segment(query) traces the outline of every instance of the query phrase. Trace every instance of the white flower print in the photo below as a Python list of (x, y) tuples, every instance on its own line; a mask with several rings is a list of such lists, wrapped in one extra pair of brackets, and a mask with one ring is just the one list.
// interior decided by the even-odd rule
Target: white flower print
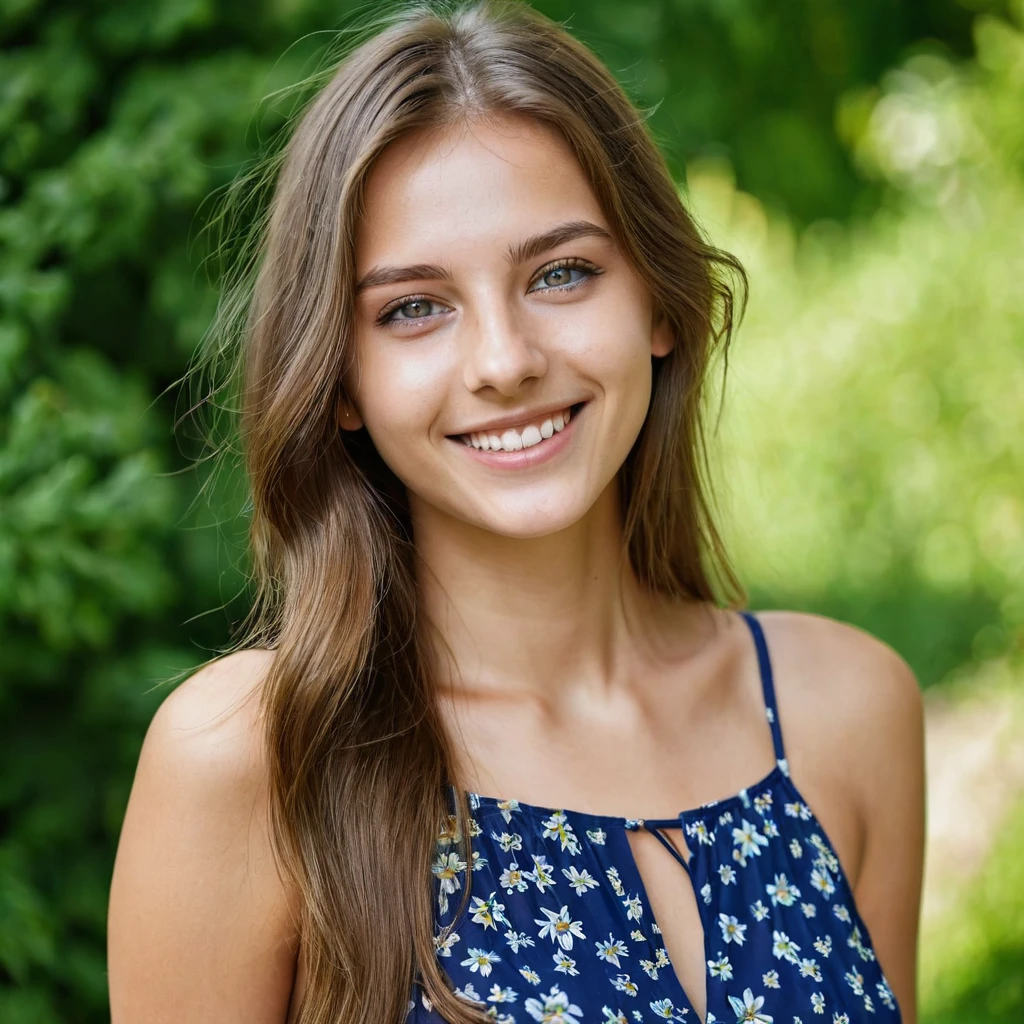
[(478, 971), (484, 977), (490, 975), (494, 963), (499, 962), (501, 958), (497, 954), (478, 948), (471, 948), (467, 950), (468, 955), (467, 959), (461, 961), (461, 965), (467, 967), (474, 973)]
[(707, 961), (709, 972), (712, 978), (717, 978), (723, 981), (731, 980), (733, 973), (732, 966), (727, 956), (720, 953), (717, 960), (711, 960)]
[(456, 852), (440, 853), (432, 868), (433, 873), (439, 882), (438, 891), (438, 902), (442, 914), (447, 914), (449, 905), (448, 896), (454, 894), (461, 886), (459, 874), (467, 868), (466, 862), (460, 859)]
[(636, 942), (641, 942), (645, 941), (645, 937), (642, 931), (638, 929), (634, 929), (630, 934), (631, 939)]
[(809, 841), (819, 853), (819, 858), (833, 874), (839, 873), (839, 862), (835, 855), (823, 838), (818, 833), (813, 833), (810, 837)]
[(618, 870), (614, 867), (611, 867), (606, 870), (606, 875), (609, 880), (616, 895), (621, 897), (625, 895), (625, 890), (622, 884)]
[(798, 964), (801, 976), (806, 977), (810, 977), (813, 981), (821, 982), (822, 978), (821, 972), (815, 960), (808, 958), (802, 958)]
[(745, 940), (745, 933), (747, 925), (739, 923), (738, 919), (734, 916), (721, 913), (719, 915), (719, 924), (721, 928), (723, 936), (723, 940), (727, 943), (734, 943), (741, 946)]
[(858, 972), (845, 972), (844, 977), (855, 995), (862, 995), (864, 992), (864, 976)]
[(884, 978), (876, 984), (876, 989), (880, 999), (887, 1008), (891, 1009), (895, 1009), (895, 1003), (892, 991), (886, 979)]
[(573, 921), (568, 911), (568, 905), (563, 905), (558, 913), (545, 908), (540, 909), (548, 920), (534, 919), (535, 924), (541, 925), (539, 933), (540, 938), (549, 938), (560, 945), (563, 950), (572, 950), (574, 937), (585, 939), (581, 921)]
[(665, 967), (669, 965), (670, 961), (667, 951), (664, 947), (660, 947), (655, 952), (655, 962), (658, 967)]
[(528, 887), (528, 873), (522, 871), (518, 863), (514, 860), (502, 871), (498, 881), (500, 886), (510, 895), (514, 891), (525, 892)]
[(728, 885), (733, 883), (736, 878), (736, 872), (729, 864), (722, 864), (718, 870), (721, 881), (723, 885)]
[(597, 845), (605, 845), (606, 839), (606, 834), (604, 830), (600, 828), (596, 830), (587, 830), (586, 833), (591, 842)]
[(576, 961), (564, 952), (556, 952), (552, 957), (555, 964), (554, 971), (572, 976), (576, 976), (580, 973), (576, 968)]
[(848, 908), (842, 904), (837, 904), (833, 906), (834, 916), (845, 923), (851, 923), (851, 917)]
[(791, 855), (796, 859), (802, 858), (803, 852), (802, 847), (798, 839), (795, 838), (790, 841), (789, 848)]
[(518, 932), (511, 929), (505, 932), (504, 938), (514, 954), (518, 954), (520, 948), (535, 947), (535, 941), (524, 932)]
[(798, 888), (787, 880), (785, 873), (777, 873), (775, 877), (774, 883), (769, 883), (764, 887), (771, 899), (773, 905), (791, 906), (796, 898), (800, 897), (800, 892)]
[(488, 860), (482, 856), (479, 850), (474, 850), (472, 854), (472, 859), (471, 870), (475, 872), (483, 869), (488, 864)]
[(814, 1014), (824, 1014), (825, 1010), (825, 996), (820, 992), (814, 992), (811, 996), (811, 1002)]
[(685, 826), (686, 836), (697, 839), (698, 843), (706, 845), (713, 845), (714, 835), (713, 830), (709, 830), (705, 821), (701, 819), (691, 824)]
[(766, 818), (762, 826), (762, 831), (764, 835), (770, 838), (775, 838), (779, 836), (779, 832), (778, 827), (773, 819), (769, 818)]
[(617, 991), (620, 991), (632, 997), (636, 997), (638, 990), (636, 983), (631, 980), (629, 975), (619, 973), (612, 983)]
[(650, 1006), (656, 1017), (659, 1017), (666, 1020), (680, 1021), (684, 1021), (687, 1010), (677, 1011), (670, 999), (666, 998), (659, 1000), (650, 1002)]
[(503, 988), (496, 984), (492, 986), (491, 993), (487, 998), (487, 1002), (500, 1003), (515, 1002), (517, 998), (517, 994), (512, 988), (508, 987)]
[(603, 1006), (601, 1011), (604, 1016), (604, 1020), (600, 1024), (628, 1024), (628, 1018), (619, 1010), (613, 1010), (606, 1006)]
[(823, 938), (819, 936), (815, 940), (813, 945), (816, 951), (827, 958), (832, 950), (832, 938), (830, 934)]
[(746, 988), (743, 993), (742, 999), (730, 995), (728, 999), (733, 1011), (737, 1014), (737, 1024), (744, 1022), (753, 1022), (753, 1024), (772, 1024), (774, 1017), (760, 1012), (764, 1002), (764, 996), (754, 997), (752, 989)]
[(439, 934), (434, 936), (434, 943), (436, 954), (441, 957), (451, 957), (452, 947), (456, 942), (462, 941), (460, 935), (456, 932), (451, 932), (447, 934)]
[(562, 873), (569, 881), (570, 886), (574, 889), (577, 895), (583, 895), (591, 888), (598, 886), (599, 882), (585, 869), (578, 871), (574, 864), (567, 869), (563, 868)]
[(837, 1012), (833, 1014), (832, 1024), (850, 1024), (849, 1014)]
[(850, 936), (847, 938), (847, 945), (856, 951), (862, 960), (867, 961), (872, 961), (876, 958), (874, 952), (868, 947), (863, 944), (859, 926), (855, 925)]
[(532, 871), (524, 873), (524, 877), (533, 882), (541, 893), (555, 885), (552, 866), (548, 864), (546, 856), (542, 855), (532, 855), (534, 866)]
[(639, 961), (642, 970), (653, 980), (657, 980), (658, 976), (658, 969), (656, 965), (652, 960), (643, 959)]
[(513, 813), (520, 813), (520, 808), (518, 800), (503, 800), (497, 802), (497, 807), (506, 823), (510, 823), (511, 819)]
[(762, 901), (759, 899), (749, 907), (756, 921), (761, 921), (770, 914), (770, 909), (764, 905)]
[(497, 842), (502, 851), (506, 853), (514, 851), (520, 851), (522, 848), (522, 836), (517, 833), (502, 832), (500, 835), (492, 832), (490, 837)]
[(773, 933), (773, 945), (772, 950), (773, 954), (776, 958), (785, 959), (790, 962), (796, 963), (797, 959), (796, 954), (800, 951), (800, 946), (790, 939), (786, 933), (776, 930)]
[(755, 810), (759, 813), (763, 815), (772, 804), (772, 794), (769, 792), (764, 792), (754, 798), (753, 803)]
[(710, 904), (712, 891), (710, 883), (706, 883), (701, 887), (700, 894), (705, 905)]
[(618, 967), (622, 966), (618, 957), (628, 957), (628, 950), (624, 942), (614, 939), (613, 935), (609, 932), (609, 937), (607, 941), (599, 941), (595, 943), (598, 957)]
[(761, 852), (761, 847), (768, 845), (768, 839), (759, 832), (756, 825), (744, 818), (742, 821), (741, 826), (732, 830), (733, 842), (738, 847), (741, 858), (741, 863), (745, 865), (745, 859), (749, 856), (759, 856)]
[(521, 968), (519, 974), (529, 983), (533, 985), (539, 984), (541, 980), (540, 977), (532, 968), (527, 967), (525, 968)]
[(542, 823), (543, 829), (542, 834), (544, 838), (558, 838), (561, 850), (567, 851), (574, 856), (580, 852), (580, 843), (572, 827), (568, 822), (566, 814), (562, 811), (557, 811)]
[(812, 887), (818, 890), (826, 899), (830, 898), (835, 891), (835, 885), (831, 875), (827, 868), (819, 865), (812, 868), (810, 879)]
[(803, 902), (801, 905), (801, 910), (806, 918), (812, 918), (816, 916), (817, 910), (816, 906), (814, 904), (807, 902)]
[(467, 1001), (483, 1005), (476, 991), (471, 982), (467, 982), (462, 988), (455, 988), (455, 995)]
[(553, 985), (548, 994), (541, 999), (531, 998), (526, 1000), (524, 1007), (533, 1019), (544, 1024), (581, 1024), (580, 1016), (583, 1011), (575, 1004), (571, 1003), (567, 995), (559, 989), (557, 985)]
[(505, 905), (496, 901), (496, 892), (492, 892), (486, 900), (476, 897), (472, 897), (473, 903), (469, 910), (473, 922), (483, 925), (484, 929), (491, 928), (497, 930), (497, 923), (509, 924), (504, 914)]
[(627, 897), (622, 900), (623, 905), (627, 910), (627, 918), (630, 920), (638, 920), (642, 917), (643, 911), (642, 903), (637, 895), (631, 897)]
[(777, 970), (770, 970), (762, 975), (762, 983), (768, 988), (778, 989), (780, 987), (779, 980), (779, 976)]

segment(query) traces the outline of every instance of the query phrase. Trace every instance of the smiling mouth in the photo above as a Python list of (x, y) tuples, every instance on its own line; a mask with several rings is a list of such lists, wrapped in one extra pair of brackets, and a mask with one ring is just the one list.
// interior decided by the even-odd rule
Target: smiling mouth
[(587, 402), (579, 402), (551, 416), (541, 418), (517, 428), (511, 427), (500, 430), (490, 430), (450, 436), (452, 440), (483, 451), (499, 451), (512, 452), (536, 446), (564, 430), (574, 415), (575, 417)]

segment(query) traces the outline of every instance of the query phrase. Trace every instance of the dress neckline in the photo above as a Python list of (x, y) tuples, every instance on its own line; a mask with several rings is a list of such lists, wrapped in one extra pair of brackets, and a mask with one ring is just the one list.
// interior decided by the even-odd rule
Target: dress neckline
[(503, 811), (518, 811), (531, 816), (549, 818), (557, 814), (564, 815), (566, 819), (593, 823), (606, 828), (614, 827), (630, 829), (640, 822), (673, 822), (704, 817), (710, 812), (728, 808), (737, 804), (747, 808), (754, 797), (778, 784), (783, 780), (789, 781), (789, 771), (787, 762), (783, 757), (759, 780), (733, 794), (679, 812), (667, 818), (645, 817), (641, 816), (631, 817), (533, 804), (512, 798), (488, 796), (469, 790), (464, 791), (472, 809), (477, 806)]

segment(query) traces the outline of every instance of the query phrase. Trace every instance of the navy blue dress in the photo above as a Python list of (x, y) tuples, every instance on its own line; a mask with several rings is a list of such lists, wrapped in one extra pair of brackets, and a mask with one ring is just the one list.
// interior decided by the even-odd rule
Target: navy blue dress
[[(829, 837), (789, 775), (775, 701), (771, 667), (763, 632), (755, 616), (742, 613), (755, 638), (766, 709), (777, 761), (766, 777), (736, 794), (666, 819), (633, 819), (537, 806), (469, 793), (473, 858), (469, 879), (453, 833), (441, 834), (433, 870), (437, 900), (435, 950), (458, 995), (483, 1007), (495, 1020), (509, 1024), (624, 1024), (672, 1020), (697, 1024), (699, 1019), (673, 969), (629, 845), (627, 831), (646, 828), (664, 844), (691, 878), (704, 930), (707, 1006), (706, 1023), (808, 1024), (819, 1020), (836, 1024), (865, 1021), (891, 1024), (902, 1018)], [(441, 1020), (417, 985), (409, 1005), (408, 1024), (436, 1024)], [(691, 854), (689, 865), (658, 829), (682, 828)], [(471, 900), (459, 916), (463, 884), (471, 884)]]

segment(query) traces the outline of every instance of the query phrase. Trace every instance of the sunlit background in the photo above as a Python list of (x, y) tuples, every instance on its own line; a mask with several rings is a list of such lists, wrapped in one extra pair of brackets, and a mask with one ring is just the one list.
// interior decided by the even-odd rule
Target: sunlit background
[[(929, 834), (921, 961), (922, 1020), (930, 1024), (1024, 1021), (1024, 184), (1024, 0), (591, 0), (536, 3), (595, 48), (645, 109), (687, 200), (713, 241), (739, 254), (752, 278), (751, 305), (731, 351), (715, 457), (728, 536), (755, 608), (790, 607), (841, 617), (883, 637), (909, 660), (927, 694)], [(343, 0), (151, 0), (139, 2), (9, 0), (0, 7), (0, 899), (0, 1021), (13, 1024), (106, 1020), (104, 921), (113, 851), (141, 738), (162, 693), (150, 688), (221, 647), (244, 612), (243, 489), (228, 472), (201, 502), (195, 429), (171, 429), (187, 403), (174, 384), (199, 343), (217, 300), (207, 224), (214, 195), (263, 144), (272, 144), (295, 97), (280, 91), (311, 73), (327, 36), (355, 7)]]

